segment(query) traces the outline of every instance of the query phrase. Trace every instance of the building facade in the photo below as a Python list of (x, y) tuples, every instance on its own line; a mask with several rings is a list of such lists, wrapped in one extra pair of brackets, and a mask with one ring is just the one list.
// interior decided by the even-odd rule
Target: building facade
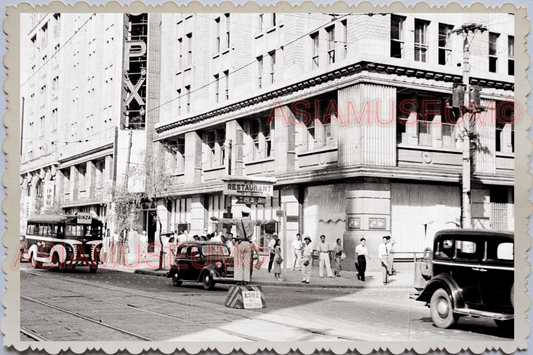
[[(277, 226), (257, 227), (255, 235), (260, 243), (277, 230), (287, 251), (296, 233), (308, 234), (315, 243), (323, 233), (331, 244), (340, 237), (348, 257), (346, 266), (353, 265), (355, 244), (364, 236), (377, 268), (377, 248), (383, 235), (392, 235), (398, 257), (408, 257), (430, 245), (434, 233), (443, 228), (461, 228), (462, 211), (463, 131), (461, 108), (454, 96), (463, 81), (463, 36), (453, 31), (467, 23), (480, 23), (487, 29), (470, 34), (470, 80), (475, 100), (472, 141), (471, 215), (474, 228), (513, 229), (514, 175), (514, 123), (518, 116), (513, 100), (514, 80), (514, 17), (510, 14), (361, 14), (204, 13), (200, 14), (146, 14), (148, 31), (144, 121), (137, 118), (143, 109), (136, 104), (124, 114), (123, 105), (138, 99), (132, 93), (142, 76), (131, 76), (131, 86), (124, 83), (125, 62), (142, 58), (143, 45), (135, 45), (130, 37), (118, 42), (109, 63), (90, 64), (90, 40), (85, 40), (81, 68), (105, 79), (107, 66), (113, 62), (113, 92), (100, 92), (105, 86), (96, 85), (92, 96), (90, 79), (74, 73), (72, 53), (62, 59), (67, 81), (59, 87), (67, 93), (64, 114), (60, 108), (61, 135), (72, 135), (72, 104), (82, 108), (79, 121), (104, 120), (104, 108), (89, 114), (99, 100), (112, 100), (111, 132), (115, 127), (118, 140), (100, 138), (84, 126), (76, 140), (89, 140), (76, 146), (58, 145), (49, 154), (30, 157), (29, 143), (23, 141), (21, 169), (22, 185), (21, 212), (37, 194), (38, 181), (54, 181), (56, 199), (64, 209), (107, 205), (105, 196), (97, 197), (97, 187), (112, 179), (110, 167), (116, 164), (118, 177), (128, 165), (127, 146), (132, 133), (132, 150), (152, 149), (164, 155), (170, 180), (160, 197), (146, 204), (144, 223), (157, 215), (164, 233), (185, 227), (193, 234), (204, 234), (224, 227), (211, 222), (210, 217), (239, 216), (243, 201), (224, 194), (223, 177), (241, 178), (260, 177), (276, 178), (273, 197), (251, 202), (253, 219), (278, 219)], [(123, 38), (128, 16), (101, 14), (102, 22), (115, 24), (116, 36)], [(32, 92), (30, 83), (53, 79), (54, 73), (44, 78), (35, 74), (25, 85), (25, 98)], [(74, 80), (84, 81), (79, 104), (73, 98)], [(106, 25), (95, 27), (97, 41), (106, 41)], [(41, 115), (41, 106), (33, 106), (33, 125)], [(53, 115), (49, 99), (43, 109)], [(23, 129), (30, 125), (26, 108)], [(61, 14), (62, 19), (79, 15)], [(83, 196), (79, 187), (87, 186)]]

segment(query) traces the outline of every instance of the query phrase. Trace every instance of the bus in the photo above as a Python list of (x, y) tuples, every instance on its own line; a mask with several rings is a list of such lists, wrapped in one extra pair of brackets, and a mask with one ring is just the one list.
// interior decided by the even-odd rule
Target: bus
[(76, 265), (88, 266), (91, 273), (95, 273), (98, 268), (104, 233), (104, 225), (99, 219), (87, 213), (79, 213), (72, 215), (39, 215), (28, 219), (25, 239), (28, 256), (31, 268), (43, 268), (45, 264), (57, 265), (60, 270), (74, 269)]

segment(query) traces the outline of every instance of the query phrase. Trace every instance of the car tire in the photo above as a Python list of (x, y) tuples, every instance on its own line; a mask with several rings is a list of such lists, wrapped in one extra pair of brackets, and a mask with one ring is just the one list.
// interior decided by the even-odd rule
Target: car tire
[(174, 286), (178, 287), (182, 285), (182, 281), (178, 279), (180, 278), (179, 277), (178, 273), (175, 273), (172, 277), (172, 282)]
[(203, 286), (205, 290), (210, 290), (214, 288), (215, 283), (212, 276), (210, 272), (205, 272), (203, 275), (202, 280)]
[(448, 293), (443, 289), (439, 287), (433, 294), (431, 298), (430, 305), (430, 311), (431, 317), (433, 322), (437, 327), (446, 329), (450, 327), (455, 324), (458, 318), (453, 312), (453, 305), (450, 297)]
[(35, 260), (35, 258), (34, 253), (30, 253), (29, 262), (32, 269), (38, 269), (42, 268), (42, 262)]
[(90, 261), (89, 264), (89, 272), (92, 273), (96, 273), (98, 269), (98, 261)]

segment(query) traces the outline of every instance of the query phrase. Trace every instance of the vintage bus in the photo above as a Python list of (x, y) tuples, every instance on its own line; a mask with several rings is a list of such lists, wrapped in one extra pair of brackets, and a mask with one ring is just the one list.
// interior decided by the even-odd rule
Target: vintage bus
[(32, 268), (42, 268), (44, 264), (56, 265), (61, 270), (72, 269), (77, 265), (88, 266), (91, 273), (97, 272), (104, 233), (104, 225), (99, 219), (86, 213), (78, 213), (74, 215), (39, 215), (28, 219), (25, 238), (30, 264)]

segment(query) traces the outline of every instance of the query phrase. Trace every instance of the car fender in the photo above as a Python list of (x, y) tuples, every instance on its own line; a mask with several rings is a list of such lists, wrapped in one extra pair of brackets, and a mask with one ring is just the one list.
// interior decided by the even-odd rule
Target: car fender
[(28, 253), (28, 257), (33, 253), (34, 256), (37, 257), (38, 257), (38, 248), (36, 244), (34, 244), (29, 248)]
[(200, 272), (198, 277), (197, 282), (202, 282), (204, 277), (205, 273), (210, 273), (213, 279), (214, 278), (216, 277), (216, 273), (213, 266), (211, 265), (208, 266), (204, 267), (201, 272)]
[(53, 246), (50, 251), (50, 257), (53, 257), (54, 253), (57, 253), (60, 259), (55, 261), (61, 263), (65, 262), (67, 256), (67, 252), (66, 248), (62, 245), (61, 244), (57, 244)]
[(168, 273), (167, 274), (167, 278), (172, 278), (174, 275), (178, 273), (179, 269), (177, 266), (171, 266), (171, 267)]
[(421, 294), (416, 298), (417, 301), (430, 302), (431, 298), (433, 294), (437, 289), (442, 288), (446, 290), (450, 296), (454, 305), (454, 309), (459, 308), (465, 308), (464, 300), (462, 294), (462, 290), (456, 282), (450, 275), (446, 274), (439, 274), (431, 279), (425, 287)]

